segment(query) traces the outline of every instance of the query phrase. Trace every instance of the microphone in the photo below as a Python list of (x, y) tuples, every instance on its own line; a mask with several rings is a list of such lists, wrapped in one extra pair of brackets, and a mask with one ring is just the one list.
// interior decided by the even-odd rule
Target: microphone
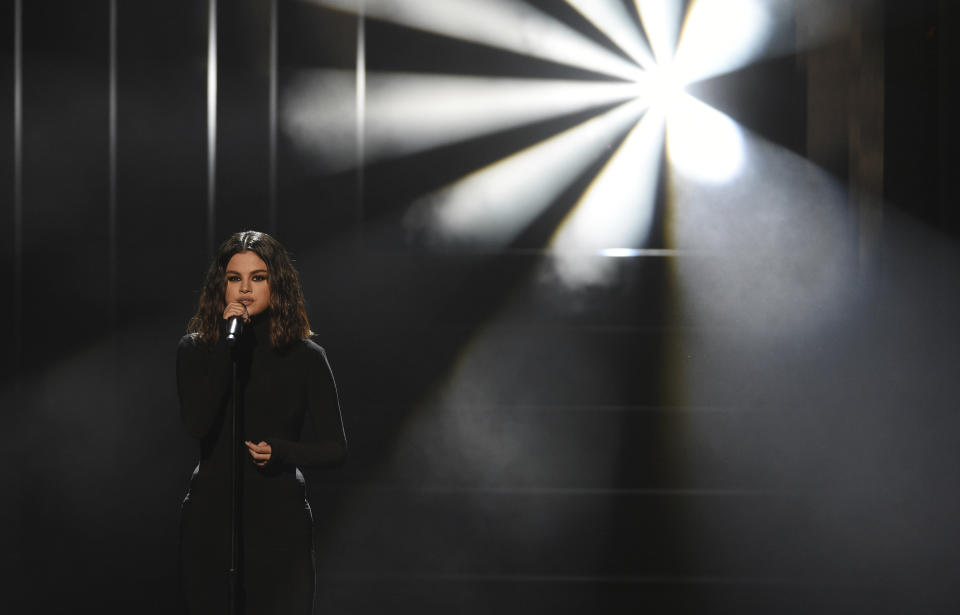
[(243, 321), (241, 317), (237, 316), (232, 316), (227, 320), (226, 329), (226, 340), (229, 346), (234, 347), (238, 339), (242, 335), (243, 327)]

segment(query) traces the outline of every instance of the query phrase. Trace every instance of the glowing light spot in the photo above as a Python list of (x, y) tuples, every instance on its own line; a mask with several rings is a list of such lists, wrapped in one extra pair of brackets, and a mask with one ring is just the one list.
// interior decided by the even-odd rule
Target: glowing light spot
[(406, 227), (416, 232), (425, 232), (433, 242), (471, 246), (496, 247), (504, 245), (512, 239), (594, 162), (610, 144), (631, 127), (643, 111), (642, 103), (635, 101), (625, 104), (471, 174), (437, 192), (418, 199), (405, 218)]
[(685, 84), (670, 65), (656, 67), (647, 73), (647, 77), (641, 84), (647, 90), (651, 106), (657, 106), (667, 110), (671, 110), (685, 93), (684, 90)]
[(688, 250), (686, 251), (671, 249), (629, 248), (607, 248), (599, 251), (599, 255), (611, 258), (659, 257), (665, 257), (676, 256), (692, 252)]
[(658, 65), (667, 65), (672, 62), (677, 42), (683, 7), (683, 0), (635, 0), (635, 4), (656, 59)]
[(525, 3), (510, 0), (311, 0), (317, 4), (374, 18), (459, 39), (478, 43), (626, 79), (632, 79), (640, 70), (636, 65), (596, 43), (569, 27)]
[[(673, 177), (699, 185), (728, 183), (742, 172), (745, 156), (742, 131), (730, 118), (685, 93), (688, 83), (740, 68), (768, 46), (768, 33), (784, 12), (778, 3), (760, 0), (634, 0), (636, 15), (623, 0), (566, 0), (567, 4), (622, 50), (621, 54), (597, 43), (561, 21), (527, 3), (510, 0), (308, 0), (324, 6), (407, 27), (615, 76), (623, 81), (568, 81), (404, 73), (367, 73), (358, 103), (359, 79), (348, 71), (305, 71), (285, 93), (284, 126), (289, 137), (313, 152), (326, 170), (342, 170), (356, 164), (397, 157), (519, 127), (536, 121), (629, 101), (593, 119), (475, 171), (437, 191), (416, 200), (404, 220), (408, 231), (433, 243), (499, 248), (509, 243), (596, 161), (619, 135), (628, 135), (552, 236), (549, 247), (549, 264), (562, 281), (575, 287), (608, 281), (614, 259), (666, 255), (646, 248), (665, 146)], [(363, 126), (361, 137), (354, 125)]]
[(689, 178), (711, 183), (721, 183), (733, 179), (741, 170), (744, 159), (743, 137), (739, 128), (729, 117), (687, 94), (678, 99), (677, 105), (669, 111), (667, 125), (667, 147), (670, 161), (676, 170)]
[(621, 0), (566, 0), (572, 7), (604, 33), (642, 67), (649, 68), (654, 65), (653, 57)]
[(753, 59), (766, 43), (767, 35), (771, 28), (772, 18), (760, 0), (695, 0), (689, 10), (675, 55), (675, 66), (682, 81), (688, 83), (734, 70), (741, 67)]
[(652, 220), (655, 191), (658, 179), (663, 141), (663, 115), (651, 108), (632, 130), (581, 198), (578, 204), (556, 232), (550, 244), (555, 274), (567, 285), (576, 286), (607, 283), (610, 276), (610, 259), (598, 258), (600, 251), (612, 245), (629, 246), (643, 245), (646, 241)]
[(600, 251), (600, 255), (613, 258), (627, 258), (639, 256), (644, 252), (640, 249), (628, 248), (608, 248)]
[[(365, 160), (370, 161), (399, 156), (546, 119), (637, 97), (637, 84), (630, 83), (475, 77), (470, 76), (367, 72), (365, 78), (364, 119)], [(353, 71), (320, 70), (301, 72), (285, 92), (284, 129), (301, 148), (316, 153), (324, 169), (340, 170), (356, 165), (355, 121), (344, 121), (356, 114), (356, 79)]]

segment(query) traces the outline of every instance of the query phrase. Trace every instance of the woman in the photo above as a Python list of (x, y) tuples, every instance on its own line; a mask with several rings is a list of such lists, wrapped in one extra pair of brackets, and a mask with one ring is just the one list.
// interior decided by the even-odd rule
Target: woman
[[(230, 236), (220, 247), (203, 284), (198, 308), (178, 346), (177, 377), (181, 417), (189, 433), (200, 440), (201, 455), (182, 506), (180, 562), (182, 589), (188, 613), (226, 613), (231, 537), (230, 526), (231, 494), (229, 482), (231, 455), (240, 451), (240, 565), (241, 603), (245, 613), (310, 614), (314, 588), (312, 518), (299, 466), (332, 467), (342, 462), (347, 450), (335, 383), (324, 350), (309, 339), (311, 333), (298, 276), (283, 246), (266, 233), (247, 231)], [(231, 442), (232, 360), (237, 361), (240, 442)], [(239, 338), (232, 350), (226, 341), (225, 323), (233, 316), (245, 321)]]

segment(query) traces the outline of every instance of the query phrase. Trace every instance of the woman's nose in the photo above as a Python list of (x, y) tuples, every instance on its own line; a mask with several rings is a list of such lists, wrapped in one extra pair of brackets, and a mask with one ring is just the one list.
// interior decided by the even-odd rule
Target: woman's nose
[(248, 280), (242, 280), (240, 286), (240, 292), (244, 293), (248, 293), (252, 290), (251, 286), (251, 282)]

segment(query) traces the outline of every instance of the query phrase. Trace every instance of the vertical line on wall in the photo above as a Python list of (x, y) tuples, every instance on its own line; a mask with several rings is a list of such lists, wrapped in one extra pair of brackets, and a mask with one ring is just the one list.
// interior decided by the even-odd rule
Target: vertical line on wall
[(214, 253), (216, 184), (217, 90), (217, 0), (209, 0), (208, 25), (207, 89), (207, 221), (207, 248), (208, 258), (212, 258)]
[[(14, 135), (13, 224), (14, 280), (14, 364), (15, 372), (19, 373), (22, 359), (23, 339), (23, 240), (22, 229), (23, 221), (23, 107), (22, 66), (23, 62), (22, 47), (22, 0), (15, 0), (14, 11), (14, 112), (13, 123)], [(19, 382), (19, 378), (14, 379)]]
[(269, 187), (269, 231), (274, 234), (278, 233), (277, 172), (277, 140), (278, 86), (278, 0), (271, 0), (269, 56), (269, 75), (270, 79), (269, 88)]
[(118, 246), (117, 223), (118, 212), (117, 193), (117, 0), (110, 0), (109, 13), (109, 93), (108, 130), (109, 134), (108, 209), (108, 286), (109, 325), (112, 329), (117, 327), (118, 307)]
[(357, 229), (358, 237), (362, 243), (363, 236), (365, 211), (364, 194), (365, 164), (365, 107), (366, 85), (365, 38), (365, 9), (363, 0), (361, 0), (358, 7), (357, 20), (356, 83), (356, 159), (357, 174), (356, 183), (357, 219)]

